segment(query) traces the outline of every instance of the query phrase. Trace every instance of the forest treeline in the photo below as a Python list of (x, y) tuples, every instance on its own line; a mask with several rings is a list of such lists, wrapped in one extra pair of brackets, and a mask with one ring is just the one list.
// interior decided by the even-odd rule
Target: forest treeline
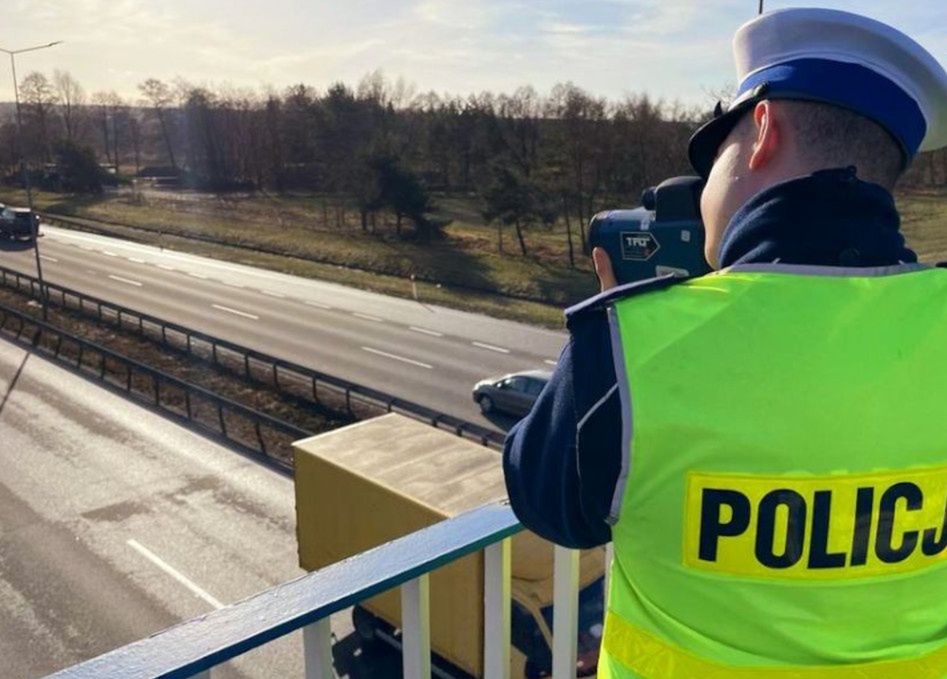
[[(634, 204), (643, 189), (667, 177), (688, 172), (685, 142), (710, 111), (661, 102), (636, 93), (615, 102), (595, 96), (571, 83), (558, 84), (545, 95), (526, 85), (511, 93), (452, 96), (416, 92), (402, 80), (390, 81), (380, 72), (369, 74), (354, 87), (339, 83), (321, 91), (301, 83), (281, 91), (255, 91), (150, 78), (140, 83), (136, 100), (123, 99), (114, 92), (87, 93), (70, 74), (58, 70), (50, 76), (32, 71), (20, 83), (24, 132), (23, 151), (37, 173), (72, 158), (74, 163), (93, 158), (126, 174), (176, 175), (188, 186), (209, 190), (311, 191), (321, 196), (325, 220), (342, 227), (350, 214), (366, 233), (376, 228), (379, 213), (392, 220), (399, 235), (432, 238), (442, 226), (432, 215), (431, 191), (478, 196), (486, 220), (514, 227), (521, 251), (527, 253), (521, 230), (529, 226), (563, 222), (584, 248), (584, 224), (601, 207)], [(914, 187), (947, 185), (947, 152), (919, 157), (903, 184)], [(9, 181), (17, 180), (16, 133), (12, 115), (0, 127), (0, 168)], [(403, 219), (413, 227), (402, 232)]]

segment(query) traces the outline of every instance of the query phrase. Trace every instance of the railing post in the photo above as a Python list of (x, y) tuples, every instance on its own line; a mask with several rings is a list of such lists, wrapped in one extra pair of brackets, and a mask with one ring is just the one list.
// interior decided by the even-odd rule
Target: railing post
[(510, 679), (511, 605), (511, 540), (507, 538), (484, 549), (485, 570), (484, 575), (484, 679)]
[(401, 594), (403, 660), (403, 679), (430, 679), (431, 668), (429, 601), (429, 576), (425, 574), (402, 585)]
[(330, 617), (326, 617), (303, 628), (303, 635), (305, 666), (305, 679), (334, 679), (334, 674), (331, 650), (331, 636)]
[(555, 549), (554, 564), (553, 645), (553, 663), (552, 674), (555, 679), (575, 679), (577, 662), (578, 610), (578, 595), (580, 552), (556, 545)]

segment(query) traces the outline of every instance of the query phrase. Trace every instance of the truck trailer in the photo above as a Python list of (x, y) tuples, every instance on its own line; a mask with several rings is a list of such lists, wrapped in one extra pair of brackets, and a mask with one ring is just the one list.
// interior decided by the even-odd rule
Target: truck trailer
[[(302, 569), (316, 570), (379, 545), (483, 505), (506, 500), (500, 454), (481, 445), (398, 414), (388, 414), (295, 443), (295, 478), (299, 559)], [(484, 555), (478, 551), (430, 574), (430, 640), (439, 676), (478, 678), (483, 674), (484, 591)], [(537, 679), (550, 676), (553, 585), (553, 545), (526, 530), (512, 537), (511, 574), (511, 676), (515, 679)], [(602, 630), (605, 555), (602, 547), (581, 552), (577, 676), (594, 676)], [(367, 600), (353, 609), (353, 622), (364, 644), (382, 641), (398, 645), (401, 614), (399, 592), (394, 589)]]

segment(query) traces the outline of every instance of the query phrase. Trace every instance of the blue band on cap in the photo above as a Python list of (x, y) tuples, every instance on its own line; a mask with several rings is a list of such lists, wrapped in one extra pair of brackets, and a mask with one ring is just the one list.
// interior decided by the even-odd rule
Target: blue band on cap
[(836, 105), (852, 110), (880, 124), (900, 142), (909, 160), (915, 156), (926, 134), (926, 121), (917, 102), (891, 80), (868, 68), (858, 64), (810, 58), (790, 61), (765, 68), (751, 74), (741, 83), (737, 97), (763, 84), (767, 83), (766, 96), (791, 95), (787, 98), (814, 100)]

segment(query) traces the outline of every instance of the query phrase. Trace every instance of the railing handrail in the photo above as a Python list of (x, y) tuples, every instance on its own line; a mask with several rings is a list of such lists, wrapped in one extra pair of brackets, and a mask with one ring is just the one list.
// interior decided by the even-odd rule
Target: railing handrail
[[(43, 281), (47, 300), (51, 300), (49, 290), (56, 290), (62, 299), (61, 307), (68, 308), (65, 302), (66, 296), (71, 296), (79, 300), (78, 310), (84, 313), (83, 300), (98, 306), (100, 319), (103, 306), (114, 310), (120, 319), (122, 314), (138, 318), (140, 322), (147, 323), (209, 344), (312, 379), (367, 400), (382, 404), (387, 411), (391, 412), (396, 408), (405, 414), (440, 428), (444, 425), (459, 435), (465, 431), (477, 437), (485, 444), (502, 446), (504, 434), (408, 400), (322, 372), (316, 369), (274, 356), (144, 312), (48, 281)], [(29, 282), (31, 296), (39, 282), (34, 276), (0, 265), (0, 280), (5, 284), (7, 276), (15, 277), (19, 289), (19, 278)]]
[(148, 638), (135, 642), (51, 675), (50, 679), (97, 679), (114, 676), (130, 679), (182, 679), (204, 671), (282, 636), (347, 608), (358, 602), (404, 583), (502, 540), (523, 529), (506, 503), (483, 506), (259, 593), (243, 601), (172, 627)]

